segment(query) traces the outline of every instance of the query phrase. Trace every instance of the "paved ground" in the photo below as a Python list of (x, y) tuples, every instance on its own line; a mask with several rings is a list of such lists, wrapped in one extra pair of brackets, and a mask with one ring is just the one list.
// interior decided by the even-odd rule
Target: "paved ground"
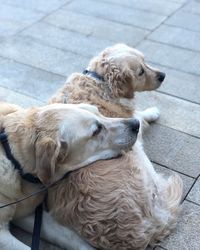
[[(167, 79), (161, 88), (157, 91), (138, 95), (138, 105), (142, 108), (157, 105), (160, 109), (162, 114), (158, 123), (152, 126), (145, 137), (145, 144), (146, 150), (157, 170), (167, 175), (173, 171), (179, 172), (184, 182), (184, 192), (183, 213), (180, 219), (177, 229), (157, 250), (165, 249), (172, 250), (200, 250), (200, 244), (200, 144), (200, 93), (199, 89), (200, 79), (200, 1), (172, 0), (104, 0), (100, 1), (84, 0), (0, 0), (0, 100), (5, 100), (26, 106), (43, 104), (64, 82), (67, 75), (75, 71), (82, 71), (86, 66), (89, 59), (99, 51), (109, 45), (120, 42), (126, 43), (143, 51), (150, 63), (159, 67), (167, 73)], [(22, 233), (15, 228), (15, 234), (29, 242), (28, 236), (24, 237)], [(44, 244), (42, 249), (59, 249), (54, 246)]]

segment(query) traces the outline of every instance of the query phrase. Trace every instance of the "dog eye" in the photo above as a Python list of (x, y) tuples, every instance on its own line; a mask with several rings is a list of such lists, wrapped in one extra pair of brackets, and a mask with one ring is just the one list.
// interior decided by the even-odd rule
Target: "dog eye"
[(141, 69), (139, 73), (139, 77), (140, 76), (144, 74), (144, 70), (142, 66)]
[(103, 126), (101, 125), (103, 124), (98, 123), (97, 126), (96, 130), (94, 131), (92, 136), (97, 136), (101, 131)]

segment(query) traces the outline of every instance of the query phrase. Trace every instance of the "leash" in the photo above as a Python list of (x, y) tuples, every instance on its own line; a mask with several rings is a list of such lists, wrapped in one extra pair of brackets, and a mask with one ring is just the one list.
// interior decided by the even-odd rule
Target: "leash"
[(35, 215), (34, 224), (33, 233), (32, 237), (31, 250), (37, 250), (39, 249), (40, 239), (40, 235), (42, 222), (43, 212), (43, 203), (42, 203), (38, 205), (35, 211)]
[[(49, 187), (50, 188), (56, 185), (61, 181), (67, 177), (72, 171), (70, 171), (67, 173), (60, 179), (53, 183), (48, 185), (49, 186), (44, 186), (38, 178), (29, 173), (24, 174), (23, 169), (20, 164), (15, 158), (12, 154), (8, 140), (8, 137), (4, 129), (0, 132), (0, 142), (1, 142), (7, 157), (12, 163), (14, 165), (14, 169), (18, 170), (19, 173), (22, 178), (27, 181), (33, 183), (38, 184), (42, 184), (42, 187), (38, 190), (13, 202), (8, 203), (1, 206), (0, 205), (0, 209), (16, 204), (25, 200), (38, 194), (47, 191)], [(43, 202), (37, 206), (35, 210), (35, 216), (33, 232), (32, 239), (31, 250), (39, 250), (40, 238), (41, 226), (42, 222), (43, 206)]]

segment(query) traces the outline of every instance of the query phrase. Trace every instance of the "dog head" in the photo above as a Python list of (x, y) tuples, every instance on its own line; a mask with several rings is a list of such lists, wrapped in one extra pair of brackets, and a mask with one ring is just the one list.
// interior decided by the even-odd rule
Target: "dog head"
[(47, 185), (61, 178), (67, 172), (87, 165), (101, 159), (109, 159), (118, 156), (123, 151), (127, 151), (131, 149), (136, 140), (139, 128), (139, 124), (138, 120), (134, 119), (107, 118), (101, 115), (96, 107), (90, 105), (84, 104), (75, 105), (71, 104), (53, 104), (39, 109), (36, 114), (36, 135), (35, 148), (36, 170), (36, 174), (45, 185)]
[(117, 44), (107, 48), (98, 56), (91, 61), (88, 68), (90, 70), (95, 71), (104, 78), (104, 80), (108, 83), (111, 90), (116, 97), (123, 98), (132, 98), (135, 91), (140, 91), (153, 90), (158, 88), (164, 80), (166, 74), (150, 66), (145, 62), (143, 54), (137, 50), (130, 47), (124, 44)]

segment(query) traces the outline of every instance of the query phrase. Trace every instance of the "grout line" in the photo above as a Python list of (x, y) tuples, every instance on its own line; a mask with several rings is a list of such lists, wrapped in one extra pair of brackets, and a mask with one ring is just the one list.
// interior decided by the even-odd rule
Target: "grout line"
[(185, 101), (196, 105), (200, 105), (200, 102), (192, 101), (192, 100), (177, 96), (173, 94), (166, 92), (158, 90), (155, 90), (155, 92), (156, 92), (167, 95), (168, 96), (172, 97)]
[(166, 17), (157, 27), (154, 28), (156, 29), (154, 29), (148, 34), (147, 35), (140, 43), (137, 44), (137, 46), (142, 43), (142, 41), (147, 40), (150, 35), (163, 24), (173, 15), (182, 8), (186, 5), (186, 1), (185, 3), (181, 4), (181, 6), (172, 12), (167, 16)]
[(183, 201), (184, 200), (187, 200), (187, 197), (190, 192), (196, 183), (198, 178), (197, 177), (193, 183), (184, 197)]
[(200, 204), (197, 203), (193, 201), (186, 199), (184, 200), (194, 204), (195, 205), (199, 206), (200, 208)]
[[(85, 33), (78, 30), (74, 30), (69, 28), (70, 27), (65, 27), (57, 25), (48, 21), (48, 19), (46, 20), (42, 20), (42, 22), (53, 27), (58, 29), (67, 31), (68, 32), (73, 32), (71, 33), (82, 35), (87, 38), (90, 37), (95, 38), (99, 40), (102, 40), (110, 42), (111, 44), (116, 43), (116, 39), (112, 40), (109, 37), (109, 39), (96, 35), (95, 35), (94, 31), (90, 31), (89, 33)], [(150, 31), (151, 30), (140, 28), (135, 26), (131, 26), (126, 24), (121, 24), (119, 25), (128, 26), (130, 28), (136, 28), (141, 31), (139, 32), (144, 32), (148, 34)], [(72, 11), (68, 11), (64, 9), (61, 10), (64, 12), (70, 12), (75, 13)], [(100, 18), (92, 16), (90, 16), (91, 18), (100, 19)], [(106, 21), (108, 22), (115, 23), (115, 22), (107, 20)], [(143, 40), (145, 38), (141, 38), (139, 42)], [(136, 45), (137, 44), (132, 45), (135, 47)], [(77, 13), (80, 14), (82, 15), (82, 13)], [(83, 15), (85, 15), (84, 13)], [(103, 18), (102, 20), (104, 20)]]
[[(114, 3), (114, 5), (120, 6), (127, 9), (137, 10), (149, 13), (155, 14), (159, 16), (167, 16), (167, 14), (162, 13), (161, 15), (158, 11), (150, 10), (152, 11), (148, 11), (148, 10), (136, 7), (132, 7), (131, 5), (127, 6), (129, 5), (124, 5), (120, 3)], [(112, 3), (113, 5), (113, 3), (106, 0), (102, 0), (100, 1), (111, 5)], [(177, 2), (176, 4), (178, 4)]]
[[(89, 33), (88, 34), (86, 33), (82, 32), (78, 30), (71, 29), (67, 27), (62, 27), (64, 26), (57, 25), (48, 21), (49, 20), (42, 20), (42, 22), (55, 28), (56, 28), (67, 31), (75, 33), (82, 35), (84, 35), (86, 38), (88, 35), (92, 35)], [(93, 36), (96, 38), (99, 38), (95, 36)], [(66, 10), (61, 10), (64, 11)]]
[(185, 73), (190, 75), (194, 77), (195, 76), (200, 77), (200, 74), (193, 73), (179, 69), (166, 65), (164, 65), (158, 62), (154, 62), (150, 60), (146, 60), (146, 62), (154, 65), (154, 67), (164, 67), (169, 69), (175, 71), (182, 73)]
[(43, 100), (39, 99), (34, 96), (32, 96), (18, 90), (9, 88), (1, 85), (0, 86), (2, 88), (13, 92), (27, 97), (40, 102), (43, 103), (45, 103)]
[(0, 54), (0, 58), (13, 61), (13, 62), (23, 65), (27, 67), (30, 67), (37, 70), (43, 71), (47, 73), (55, 75), (61, 77), (68, 77), (65, 75), (63, 75), (50, 71), (34, 66), (30, 64), (24, 63), (15, 59), (9, 57), (5, 57), (1, 55)]
[(192, 52), (196, 52), (200, 54), (200, 50), (192, 49), (191, 49), (184, 47), (168, 43), (167, 43), (153, 39), (149, 38), (145, 40), (153, 42), (156, 43), (158, 43), (164, 45), (170, 46), (171, 47), (181, 49)]
[(158, 66), (165, 67), (169, 69), (175, 70), (181, 72), (196, 76), (200, 77), (200, 74), (195, 73), (193, 72), (189, 72), (184, 70), (169, 66), (169, 65), (162, 64), (158, 62), (154, 62), (150, 60), (147, 60), (147, 62), (158, 65)]
[(142, 30), (151, 31), (151, 29), (149, 28), (143, 27), (136, 25), (130, 24), (126, 22), (123, 22), (107, 18), (97, 14), (93, 15), (90, 13), (85, 13), (84, 11), (80, 11), (76, 10), (76, 12), (74, 10), (68, 9), (70, 10), (64, 9), (62, 10), (67, 11), (68, 11), (84, 15), (87, 16), (93, 17), (101, 20), (105, 20), (111, 22), (120, 24), (132, 27), (138, 28)]
[[(90, 18), (99, 19), (100, 21), (102, 20), (113, 23), (116, 23), (126, 26), (139, 29), (142, 31), (146, 31), (147, 32), (151, 31), (151, 29), (145, 28), (140, 26), (134, 25), (127, 23), (125, 23), (117, 21), (111, 19), (107, 19), (103, 17), (97, 15), (93, 15), (88, 13), (88, 14), (84, 12), (71, 10), (70, 8), (69, 10), (67, 9), (61, 8), (60, 10), (67, 13), (67, 12), (76, 13), (74, 14), (79, 14), (90, 17)], [(54, 25), (57, 27), (59, 26)], [(77, 32), (79, 33), (78, 30)], [(46, 22), (48, 22), (47, 20)]]
[(40, 19), (24, 28), (18, 32), (13, 36), (15, 36), (19, 34), (25, 30), (42, 21), (49, 16), (55, 12), (62, 8), (66, 5), (72, 2), (73, 0), (70, 1), (60, 6), (58, 6), (60, 7), (56, 9), (51, 12), (47, 13), (45, 14), (47, 15), (45, 15)]
[(183, 134), (187, 135), (196, 139), (200, 139), (200, 136), (193, 135), (183, 131), (176, 129), (172, 127), (170, 127), (161, 123), (157, 122), (156, 124), (157, 124), (163, 127), (166, 127), (175, 131), (177, 131)]
[(48, 44), (45, 42), (43, 42), (40, 38), (32, 37), (29, 35), (22, 35), (24, 34), (20, 35), (19, 34), (18, 38), (25, 38), (32, 39), (32, 42), (34, 42), (40, 45), (55, 49), (59, 50), (63, 52), (78, 56), (80, 56), (86, 59), (90, 59), (92, 55), (87, 55), (83, 54), (73, 51), (69, 50), (59, 47)]
[[(13, 2), (15, 1), (10, 2), (4, 1), (0, 4), (2, 4), (13, 7), (20, 8), (24, 10), (32, 11), (35, 12), (39, 12), (44, 14), (48, 14), (47, 15), (55, 10), (57, 9), (55, 9), (49, 12), (45, 12), (45, 11), (33, 8), (29, 8), (19, 4), (20, 5), (18, 5), (14, 3)], [(64, 5), (66, 5), (74, 1), (74, 0), (69, 1), (67, 0), (66, 1), (63, 5), (59, 5), (62, 7)]]
[(189, 31), (195, 33), (200, 33), (200, 31), (193, 30), (186, 27), (179, 26), (175, 24), (165, 23), (163, 24), (166, 26), (173, 27), (186, 30), (187, 31)]
[(157, 162), (153, 160), (151, 160), (151, 162), (156, 164), (162, 167), (175, 172), (177, 173), (185, 176), (191, 178), (192, 178), (195, 182), (196, 178), (185, 173), (183, 173), (177, 170), (173, 169), (172, 169), (169, 167), (161, 163)]

